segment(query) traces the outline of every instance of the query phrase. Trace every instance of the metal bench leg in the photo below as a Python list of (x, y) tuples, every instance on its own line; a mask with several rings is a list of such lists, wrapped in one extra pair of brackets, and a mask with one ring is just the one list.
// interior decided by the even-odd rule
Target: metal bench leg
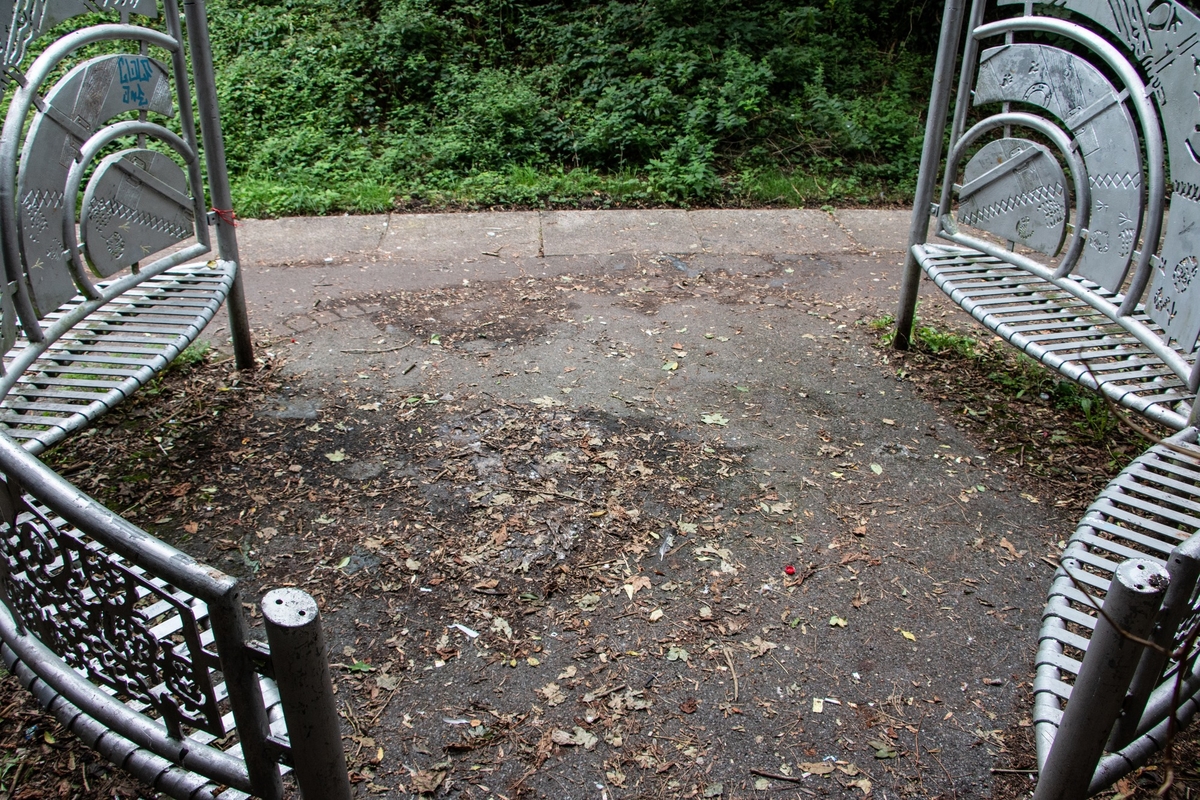
[(929, 221), (929, 213), (942, 155), (942, 145), (953, 87), (954, 68), (958, 52), (966, 4), (965, 0), (946, 0), (925, 135), (925, 141), (914, 202), (908, 249), (906, 255), (894, 346), (905, 351), (910, 345), (919, 285), (921, 270), (911, 251), (912, 247), (926, 242)]
[(297, 588), (271, 590), (262, 600), (262, 608), (274, 674), (289, 735), (292, 764), (301, 793), (305, 800), (350, 800), (351, 792), (345, 757), (341, 742), (341, 728), (333, 695), (324, 637), (317, 604), (311, 596)]
[(1092, 777), (1121, 708), (1144, 648), (1136, 639), (1145, 639), (1151, 632), (1170, 581), (1167, 571), (1156, 563), (1132, 558), (1117, 569), (1102, 607), (1104, 611), (1098, 620), (1046, 762), (1040, 774), (1033, 800), (1081, 800), (1086, 797)]
[(255, 367), (253, 348), (246, 307), (236, 235), (230, 186), (226, 166), (225, 154), (212, 64), (211, 43), (209, 38), (204, 0), (185, 0), (184, 7), (187, 24), (187, 35), (192, 62), (200, 125), (202, 130), (211, 201), (217, 213), (216, 227), (218, 255), (221, 259), (238, 263), (238, 268), (226, 300), (236, 364), (239, 369), (251, 369)]

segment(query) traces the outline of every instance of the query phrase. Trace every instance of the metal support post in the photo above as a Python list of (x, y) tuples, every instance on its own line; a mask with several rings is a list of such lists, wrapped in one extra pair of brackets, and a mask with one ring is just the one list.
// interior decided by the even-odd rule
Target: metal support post
[(212, 205), (217, 214), (216, 227), (218, 256), (238, 264), (226, 301), (236, 362), (238, 369), (251, 369), (256, 367), (246, 305), (244, 288), (235, 231), (235, 224), (212, 62), (211, 42), (209, 38), (204, 0), (184, 0), (188, 44), (192, 61), (196, 95)]
[(242, 745), (242, 750), (254, 794), (266, 800), (281, 800), (284, 794), (278, 765), (266, 748), (271, 731), (259, 680), (246, 645), (247, 638), (247, 626), (242, 610), (240, 586), (234, 584), (220, 601), (209, 603), (209, 612), (231, 708)]
[(1167, 571), (1156, 563), (1141, 559), (1130, 559), (1121, 564), (1114, 576), (1069, 699), (1048, 757), (1039, 778), (1033, 800), (1084, 800), (1113, 725), (1118, 716), (1144, 647), (1137, 639), (1145, 639), (1151, 631), (1170, 582)]
[(943, 141), (953, 86), (953, 77), (963, 25), (966, 0), (946, 0), (944, 10), (920, 169), (913, 207), (913, 213), (902, 281), (901, 297), (897, 314), (896, 329), (893, 345), (896, 349), (906, 350), (910, 345), (920, 279), (921, 269), (912, 253), (912, 247), (926, 242), (934, 189), (940, 167)]
[(1121, 713), (1108, 744), (1108, 750), (1117, 750), (1127, 745), (1136, 737), (1147, 701), (1160, 682), (1179, 626), (1184, 617), (1191, 609), (1190, 604), (1200, 572), (1200, 536), (1192, 536), (1173, 551), (1166, 565), (1171, 582), (1150, 639), (1158, 647), (1145, 649), (1125, 699)]
[(350, 800), (351, 792), (345, 756), (341, 741), (341, 728), (334, 699), (326, 652), (325, 639), (316, 602), (309, 594), (294, 588), (272, 590), (261, 601), (275, 679), (277, 683), (290, 743), (292, 764), (300, 791), (305, 800)]

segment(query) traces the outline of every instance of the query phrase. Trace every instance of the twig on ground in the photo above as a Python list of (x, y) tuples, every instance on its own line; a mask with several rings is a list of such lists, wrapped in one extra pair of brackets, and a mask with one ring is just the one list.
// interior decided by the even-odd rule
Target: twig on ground
[(765, 778), (792, 783), (803, 783), (801, 777), (789, 776), (765, 771), (754, 768), (750, 768), (750, 773)]
[(387, 708), (395, 695), (398, 691), (403, 682), (399, 681), (396, 686), (389, 694), (385, 701), (372, 718), (367, 728), (373, 728), (378, 721), (380, 717)]
[(411, 339), (408, 343), (394, 347), (381, 349), (344, 349), (339, 352), (345, 354), (367, 354), (369, 355), (390, 353), (405, 349), (414, 343), (416, 339)]
[(589, 505), (593, 503), (587, 499), (547, 490), (532, 489), (517, 487), (510, 487), (508, 491), (513, 491), (530, 494), (534, 494), (548, 496), (573, 501), (579, 503)]
[(738, 702), (739, 688), (738, 677), (733, 662), (730, 647), (724, 646), (722, 650), (731, 673), (733, 682), (733, 702)]

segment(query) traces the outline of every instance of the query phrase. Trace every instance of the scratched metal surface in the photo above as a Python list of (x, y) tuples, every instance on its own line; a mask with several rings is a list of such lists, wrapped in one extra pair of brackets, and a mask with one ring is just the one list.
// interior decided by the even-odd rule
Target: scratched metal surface
[(1116, 87), (1094, 66), (1075, 54), (1040, 44), (1016, 43), (984, 50), (974, 97), (975, 106), (1016, 101), (1036, 106), (1054, 115), (1072, 134), (1079, 146), (1088, 175), (1091, 194), (1088, 242), (1074, 271), (1114, 292), (1124, 281), (1140, 228), (1144, 208), (1142, 166), (1134, 155), (1139, 149), (1137, 128)]
[(977, 228), (1051, 256), (1059, 252), (1065, 236), (1067, 216), (1066, 178), (1061, 166), (1046, 147), (1026, 139), (1006, 138), (987, 143), (973, 156), (964, 169), (958, 219), (961, 224)]
[[(18, 175), (18, 194), (22, 251), (34, 305), (42, 316), (57, 308), (79, 292), (70, 272), (67, 245), (75, 236), (67, 228), (76, 222), (66, 216), (65, 192), (69, 170), (76, 160), (83, 143), (100, 131), (109, 120), (122, 117), (128, 112), (151, 111), (163, 117), (173, 117), (171, 83), (166, 66), (148, 57), (133, 55), (111, 55), (89, 60), (73, 68), (47, 94), (44, 111), (36, 113), (23, 146)], [(129, 219), (152, 212), (137, 207), (142, 197), (133, 198), (136, 186), (121, 194), (127, 200), (114, 209)], [(140, 251), (143, 244), (158, 252), (152, 240), (126, 235), (122, 252)], [(110, 267), (117, 259), (101, 258), (100, 276), (112, 275)], [(152, 202), (154, 193), (139, 193)], [(88, 248), (95, 265), (95, 248)]]

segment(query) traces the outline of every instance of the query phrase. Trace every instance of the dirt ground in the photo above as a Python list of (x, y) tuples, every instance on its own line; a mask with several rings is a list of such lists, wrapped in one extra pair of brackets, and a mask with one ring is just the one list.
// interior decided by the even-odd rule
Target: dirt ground
[[(943, 353), (890, 351), (873, 323), (893, 307), (883, 264), (803, 258), (620, 257), (580, 274), (377, 294), (340, 301), (348, 319), (259, 345), (263, 369), (238, 375), (220, 353), (168, 376), (48, 459), (73, 481), (143, 527), (250, 583), (249, 595), (296, 584), (316, 597), (324, 613), (356, 792), (362, 797), (544, 798), (1020, 797), (1032, 789), (1031, 668), (1042, 604), (1060, 548), (1101, 485), (1144, 446), (1103, 414), (1071, 405), (1069, 391), (997, 345), (925, 289), (924, 323), (977, 340), (927, 337)], [(35, 712), (7, 678), (0, 696), (1, 797), (134, 797), (139, 792)], [(1200, 785), (1190, 741), (1177, 759), (1177, 797)], [(1164, 772), (1162, 761), (1119, 785), (1122, 793), (1146, 796)]]

